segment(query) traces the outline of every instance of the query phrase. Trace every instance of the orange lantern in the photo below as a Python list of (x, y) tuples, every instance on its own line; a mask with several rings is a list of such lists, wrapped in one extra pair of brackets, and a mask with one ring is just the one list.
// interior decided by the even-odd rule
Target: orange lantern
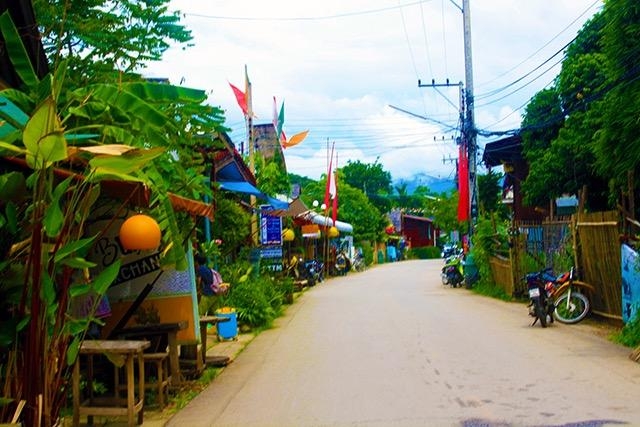
[(119, 230), (119, 239), (124, 249), (129, 250), (149, 250), (159, 248), (161, 240), (161, 231), (157, 222), (152, 218), (146, 215), (141, 214), (137, 214), (124, 221)]
[(328, 233), (327, 234), (329, 238), (334, 238), (338, 236), (339, 236), (339, 230), (334, 226), (333, 226), (328, 229)]
[(293, 241), (295, 237), (295, 233), (292, 229), (288, 228), (284, 228), (286, 229), (283, 229), (282, 236), (283, 241)]

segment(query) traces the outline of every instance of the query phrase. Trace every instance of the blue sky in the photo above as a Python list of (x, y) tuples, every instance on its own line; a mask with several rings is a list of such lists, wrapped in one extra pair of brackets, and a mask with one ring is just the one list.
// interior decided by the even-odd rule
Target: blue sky
[[(244, 119), (228, 83), (244, 88), (244, 71), (246, 65), (253, 89), (253, 108), (257, 116), (256, 123), (270, 123), (273, 115), (273, 96), (285, 104), (285, 132), (289, 135), (308, 129), (310, 135), (300, 145), (284, 150), (289, 172), (317, 179), (327, 170), (327, 145), (335, 142), (339, 168), (351, 160), (372, 163), (376, 160), (397, 179), (406, 179), (420, 173), (441, 177), (454, 177), (457, 152), (455, 142), (459, 103), (458, 87), (434, 89), (418, 87), (418, 80), (457, 83), (465, 80), (462, 21), (461, 0), (361, 0), (312, 2), (287, 0), (261, 1), (204, 1), (172, 0), (171, 8), (182, 12), (183, 24), (194, 33), (193, 47), (172, 47), (161, 62), (151, 64), (144, 74), (151, 77), (168, 77), (172, 83), (207, 90), (210, 104), (224, 108), (231, 137), (238, 147), (247, 138)], [(551, 83), (559, 71), (560, 52), (589, 18), (601, 8), (601, 0), (470, 0), (476, 126), (482, 130), (501, 131), (518, 128), (527, 101), (538, 91)], [(391, 106), (428, 118), (424, 120), (399, 111)], [(497, 137), (479, 139), (480, 147)]]

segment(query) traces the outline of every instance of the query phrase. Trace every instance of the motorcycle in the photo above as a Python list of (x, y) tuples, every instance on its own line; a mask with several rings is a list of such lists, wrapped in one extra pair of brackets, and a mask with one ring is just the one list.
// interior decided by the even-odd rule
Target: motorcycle
[(356, 252), (353, 262), (352, 260), (352, 268), (356, 271), (361, 272), (365, 270), (366, 268), (365, 261), (364, 257), (361, 252), (357, 251)]
[(524, 280), (526, 281), (530, 302), (528, 306), (529, 310), (529, 315), (535, 318), (531, 326), (533, 326), (539, 319), (541, 327), (546, 328), (549, 323), (553, 323), (554, 319), (553, 314), (555, 307), (552, 296), (553, 287), (552, 283), (544, 280), (543, 272), (526, 273)]
[(346, 254), (341, 250), (336, 257), (335, 270), (337, 274), (341, 276), (346, 275), (351, 268), (351, 263), (349, 259)]
[[(526, 275), (530, 298), (532, 298), (532, 293), (531, 289), (538, 288), (543, 298), (547, 308), (548, 313), (550, 309), (551, 321), (555, 319), (562, 323), (569, 324), (578, 323), (588, 315), (590, 308), (589, 298), (585, 295), (594, 291), (594, 288), (588, 284), (574, 279), (575, 275), (575, 270), (572, 266), (569, 271), (563, 273), (558, 276), (553, 275), (550, 268)], [(534, 305), (530, 305), (530, 314), (540, 319), (535, 313), (537, 309)], [(541, 325), (546, 327), (541, 318)], [(538, 293), (533, 290), (533, 294)]]
[(590, 302), (587, 295), (591, 294), (595, 291), (594, 287), (586, 283), (574, 279), (575, 275), (575, 270), (572, 266), (569, 271), (563, 273), (556, 277), (552, 275), (550, 269), (543, 271), (545, 278), (553, 284), (553, 296), (555, 303), (555, 308), (554, 315), (557, 320), (563, 323), (570, 324), (578, 323), (586, 317), (590, 310)]
[(294, 285), (297, 289), (301, 289), (306, 286), (314, 286), (316, 283), (316, 277), (311, 273), (309, 268), (307, 267), (307, 263), (300, 257), (293, 256), (288, 266), (287, 270), (287, 274), (294, 279)]
[(304, 266), (307, 271), (307, 273), (313, 280), (314, 284), (322, 282), (324, 279), (324, 264), (316, 259), (312, 259), (304, 262)]
[(465, 280), (464, 273), (463, 261), (464, 255), (461, 253), (459, 253), (446, 258), (445, 263), (441, 271), (441, 277), (443, 285), (450, 285), (451, 287), (455, 287), (462, 286)]

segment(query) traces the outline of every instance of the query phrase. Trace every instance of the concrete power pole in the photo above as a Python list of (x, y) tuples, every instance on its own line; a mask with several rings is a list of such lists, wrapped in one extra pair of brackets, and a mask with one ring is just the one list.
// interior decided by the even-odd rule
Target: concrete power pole
[(476, 221), (478, 212), (477, 187), (477, 143), (476, 138), (477, 134), (474, 119), (474, 99), (473, 78), (472, 55), (471, 30), (470, 5), (469, 4), (470, 0), (463, 0), (462, 12), (463, 16), (464, 46), (465, 76), (465, 97), (466, 115), (463, 125), (463, 136), (467, 141), (469, 166), (469, 176), (470, 218), (469, 237), (473, 232), (473, 226)]

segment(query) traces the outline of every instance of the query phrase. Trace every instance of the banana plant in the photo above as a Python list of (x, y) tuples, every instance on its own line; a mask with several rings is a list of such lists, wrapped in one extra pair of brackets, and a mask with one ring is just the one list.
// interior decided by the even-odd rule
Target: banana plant
[[(150, 83), (109, 83), (79, 88), (65, 87), (67, 68), (65, 61), (41, 80), (37, 77), (11, 18), (7, 13), (0, 15), (0, 29), (14, 67), (25, 87), (0, 90), (0, 157), (20, 166), (0, 170), (0, 275), (8, 278), (0, 287), (0, 347), (6, 357), (0, 358), (0, 378), (6, 381), (0, 403), (26, 400), (25, 425), (55, 425), (65, 401), (65, 388), (80, 345), (90, 324), (101, 321), (93, 315), (95, 308), (85, 317), (75, 316), (72, 310), (72, 299), (95, 294), (97, 302), (118, 275), (119, 263), (114, 263), (91, 279), (85, 273), (95, 265), (85, 258), (96, 237), (86, 235), (85, 225), (100, 194), (100, 182), (105, 179), (138, 182), (149, 187), (154, 195), (152, 214), (160, 219), (165, 247), (163, 262), (179, 269), (186, 269), (185, 239), (181, 231), (192, 229), (182, 225), (170, 203), (167, 192), (176, 188), (176, 180), (193, 178), (194, 174), (184, 173), (173, 180), (166, 170), (180, 170), (184, 161), (198, 165), (182, 142), (190, 136), (183, 126), (186, 122), (177, 116), (175, 106), (181, 104), (197, 106), (206, 98), (203, 91)], [(201, 113), (196, 121), (213, 126), (219, 119), (216, 109), (192, 107)], [(0, 421), (9, 418), (11, 405), (0, 410)], [(206, 193), (208, 189), (197, 182), (190, 191)], [(42, 399), (42, 410), (38, 411), (39, 395)], [(66, 171), (66, 177), (61, 178), (61, 171)]]

